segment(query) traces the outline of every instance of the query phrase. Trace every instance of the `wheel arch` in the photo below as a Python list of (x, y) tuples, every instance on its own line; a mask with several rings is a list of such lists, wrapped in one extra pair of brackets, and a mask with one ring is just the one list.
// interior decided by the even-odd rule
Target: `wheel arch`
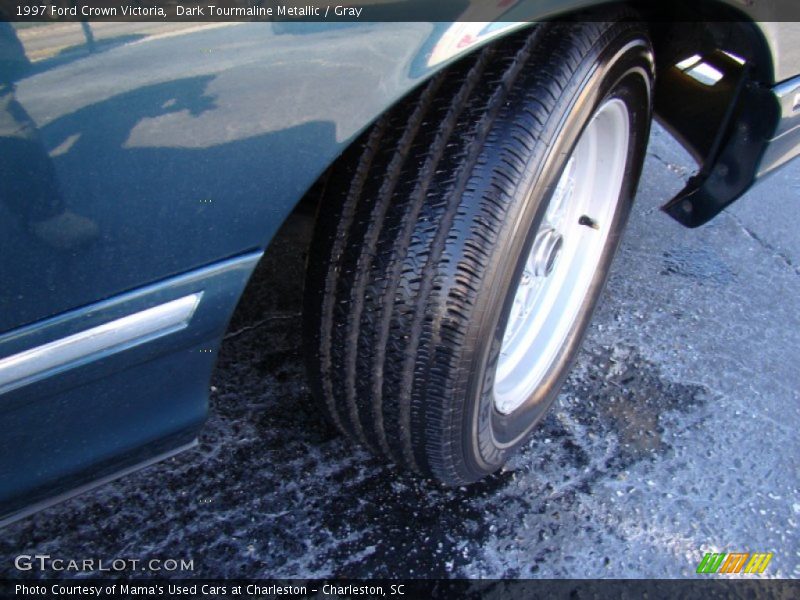
[[(780, 35), (767, 23), (760, 23), (729, 0), (675, 0), (667, 6), (636, 0), (609, 2), (602, 0), (582, 0), (558, 3), (554, 6), (524, 0), (515, 12), (532, 18), (573, 19), (587, 14), (590, 18), (599, 18), (614, 6), (635, 10), (649, 26), (654, 48), (658, 83), (655, 93), (655, 115), (697, 161), (700, 172), (713, 170), (733, 125), (733, 112), (744, 88), (748, 88), (761, 100), (771, 100), (765, 92), (775, 84), (780, 68), (777, 62)], [(408, 84), (384, 109), (365, 120), (363, 127), (330, 163), (329, 168), (376, 122), (436, 74), (489, 44), (498, 42), (527, 24), (520, 23), (498, 28), (487, 34), (475, 34), (484, 28), (485, 23), (438, 23), (408, 67)], [(694, 79), (676, 76), (676, 64), (691, 56), (719, 61), (720, 56), (734, 59), (725, 61), (725, 78), (731, 84), (720, 86), (702, 86)], [(778, 116), (777, 107), (770, 107), (761, 117), (765, 122), (762, 137), (769, 135)], [(687, 117), (684, 110), (688, 101), (701, 109)]]
[[(760, 100), (776, 81), (777, 36), (767, 24), (759, 23), (728, 0), (675, 0), (667, 6), (633, 0), (628, 1), (582, 0), (545, 4), (524, 0), (516, 7), (529, 8), (514, 14), (553, 19), (601, 18), (613, 6), (634, 11), (646, 22), (651, 33), (656, 62), (655, 114), (659, 120), (678, 140), (698, 162), (700, 172), (713, 170), (729, 136), (727, 131), (732, 125), (732, 113), (742, 89), (749, 88)], [(297, 198), (295, 209), (286, 212), (281, 222), (285, 223), (298, 211), (306, 215), (325, 208), (313, 205), (316, 192), (331, 168), (380, 119), (437, 74), (489, 44), (495, 43), (528, 25), (524, 21), (491, 30), (483, 35), (486, 23), (436, 23), (424, 42), (417, 47), (414, 58), (405, 64), (405, 82), (399, 82), (397, 72), (393, 76), (395, 88), (392, 98), (379, 110), (365, 117), (362, 125), (327, 163)], [(743, 58), (744, 65), (730, 59), (725, 64), (732, 72), (724, 74), (740, 85), (702, 86), (694, 79), (677, 76), (675, 65), (690, 56), (720, 56)], [(703, 109), (687, 117), (684, 110), (690, 95), (690, 102)], [(768, 114), (764, 136), (770, 130), (773, 115)], [(675, 214), (671, 214), (686, 225), (691, 223)], [(758, 155), (759, 149), (753, 148), (750, 155)]]

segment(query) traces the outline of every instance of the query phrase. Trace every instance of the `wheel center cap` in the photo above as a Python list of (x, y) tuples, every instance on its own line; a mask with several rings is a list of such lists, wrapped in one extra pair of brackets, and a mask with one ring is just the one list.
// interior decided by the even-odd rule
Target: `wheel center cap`
[(532, 270), (535, 277), (546, 277), (551, 274), (555, 265), (563, 245), (563, 237), (559, 232), (552, 228), (545, 228), (539, 232), (534, 242), (532, 253)]

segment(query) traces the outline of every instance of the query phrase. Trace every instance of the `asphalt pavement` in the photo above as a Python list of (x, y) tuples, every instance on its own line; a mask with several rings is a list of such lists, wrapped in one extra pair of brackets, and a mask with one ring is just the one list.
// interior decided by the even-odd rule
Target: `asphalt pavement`
[(46, 554), (67, 558), (192, 559), (194, 571), (175, 576), (220, 577), (693, 577), (704, 552), (773, 552), (765, 577), (800, 577), (800, 440), (800, 237), (797, 224), (800, 163), (793, 164), (761, 184), (705, 228), (686, 230), (658, 211), (658, 205), (692, 173), (693, 163), (663, 130), (655, 128), (635, 209), (603, 300), (569, 381), (551, 413), (504, 471), (472, 487), (448, 489), (389, 468), (334, 433), (323, 422), (307, 390), (301, 357), (297, 249), (293, 244), (307, 228), (301, 218), (294, 222), (264, 263), (224, 343), (211, 393), (211, 414), (197, 449), (47, 509), (0, 532), (0, 576), (18, 576), (12, 561), (19, 554)]

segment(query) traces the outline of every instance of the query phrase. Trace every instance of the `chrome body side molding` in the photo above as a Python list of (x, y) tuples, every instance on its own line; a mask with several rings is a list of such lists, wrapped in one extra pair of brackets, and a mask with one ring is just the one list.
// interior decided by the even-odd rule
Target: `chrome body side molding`
[(57, 373), (96, 359), (101, 356), (118, 352), (185, 328), (191, 319), (202, 297), (202, 291), (149, 308), (109, 322), (4, 358), (0, 359), (0, 394), (4, 393)]

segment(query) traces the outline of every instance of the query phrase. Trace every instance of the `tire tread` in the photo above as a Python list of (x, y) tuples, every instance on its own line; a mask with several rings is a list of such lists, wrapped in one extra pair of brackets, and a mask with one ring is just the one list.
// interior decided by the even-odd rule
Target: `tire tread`
[(464, 418), (461, 405), (448, 400), (465, 392), (460, 386), (467, 331), (484, 272), (491, 266), (492, 248), (510, 226), (504, 216), (532, 156), (542, 155), (562, 98), (580, 85), (574, 74), (606, 43), (609, 30), (625, 23), (541, 23), (488, 46), (437, 75), (380, 120), (336, 166), (325, 189), (309, 262), (306, 299), (306, 340), (312, 384), (332, 422), (348, 436), (398, 464), (451, 484), (468, 480), (454, 433)]

